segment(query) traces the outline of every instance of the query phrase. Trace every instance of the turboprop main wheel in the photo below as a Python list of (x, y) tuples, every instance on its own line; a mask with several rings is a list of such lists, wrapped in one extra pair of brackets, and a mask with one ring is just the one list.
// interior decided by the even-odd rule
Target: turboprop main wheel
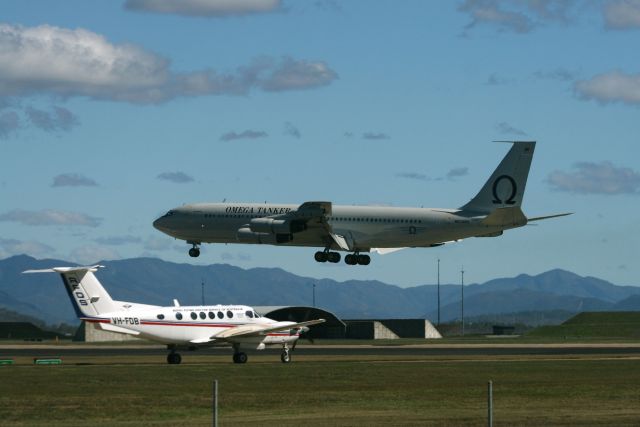
[(247, 362), (248, 358), (246, 353), (242, 352), (237, 352), (239, 353), (234, 353), (233, 358), (233, 362), (236, 363), (243, 364)]
[(167, 357), (167, 360), (168, 364), (180, 364), (181, 362), (181, 355), (177, 353), (169, 353)]
[(289, 363), (291, 360), (290, 353), (288, 349), (284, 349), (281, 354), (281, 359), (282, 363)]
[(199, 248), (195, 247), (190, 249), (189, 250), (188, 252), (191, 257), (197, 257), (200, 255), (200, 251)]

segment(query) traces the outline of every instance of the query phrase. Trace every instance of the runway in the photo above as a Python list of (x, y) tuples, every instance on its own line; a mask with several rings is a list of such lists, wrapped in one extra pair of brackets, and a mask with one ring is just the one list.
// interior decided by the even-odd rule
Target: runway
[[(347, 357), (362, 356), (424, 357), (503, 356), (536, 356), (635, 355), (640, 355), (640, 344), (632, 343), (600, 344), (575, 344), (448, 344), (394, 345), (299, 345), (295, 350), (295, 356), (343, 356)], [(156, 345), (106, 345), (84, 344), (55, 345), (37, 344), (11, 344), (9, 345), (0, 345), (0, 359), (14, 357), (42, 357), (133, 356), (154, 356), (163, 357), (167, 352), (166, 346)], [(209, 355), (221, 356), (231, 354), (230, 347), (217, 347), (215, 348), (201, 348), (194, 351), (184, 350), (180, 352), (185, 356), (190, 354), (202, 356)], [(279, 351), (276, 347), (262, 351), (247, 351), (251, 354), (268, 354)]]

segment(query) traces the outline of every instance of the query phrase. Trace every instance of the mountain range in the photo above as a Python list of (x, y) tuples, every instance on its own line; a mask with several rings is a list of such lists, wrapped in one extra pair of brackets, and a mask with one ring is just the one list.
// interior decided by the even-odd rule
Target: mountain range
[[(254, 306), (312, 305), (314, 283), (316, 305), (346, 319), (389, 318), (437, 318), (437, 286), (431, 284), (405, 288), (377, 281), (355, 280), (341, 282), (297, 276), (278, 268), (262, 268), (244, 269), (226, 264), (214, 264), (206, 266), (173, 263), (153, 258), (136, 258), (101, 262), (108, 267), (99, 271), (98, 277), (114, 299), (160, 305), (170, 305), (175, 297), (184, 305), (201, 305), (203, 287), (205, 304), (243, 304)], [(480, 284), (466, 285), (464, 289), (465, 317), (536, 311), (564, 311), (574, 313), (582, 311), (640, 311), (640, 286), (619, 286), (594, 277), (583, 277), (564, 270), (556, 269), (534, 276), (523, 274), (510, 278), (499, 278)], [(0, 307), (40, 319), (49, 324), (77, 323), (73, 309), (58, 274), (21, 274), (23, 270), (75, 265), (66, 261), (47, 259), (39, 260), (23, 254), (0, 260)], [(451, 321), (460, 318), (461, 285), (444, 284), (440, 286), (441, 322)]]

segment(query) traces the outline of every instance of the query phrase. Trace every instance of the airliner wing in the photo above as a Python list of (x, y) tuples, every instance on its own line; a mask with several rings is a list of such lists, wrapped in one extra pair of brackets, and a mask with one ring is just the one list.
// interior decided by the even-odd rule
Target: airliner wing
[(343, 250), (348, 251), (354, 250), (354, 244), (350, 236), (344, 235), (338, 231), (333, 229), (327, 220), (327, 217), (332, 215), (332, 203), (327, 201), (309, 201), (302, 204), (295, 210), (286, 214), (292, 218), (305, 220), (308, 228), (315, 228), (320, 227), (324, 229), (328, 237), (339, 247)]
[(281, 324), (277, 326), (263, 325), (254, 324), (241, 326), (234, 328), (230, 328), (210, 338), (213, 340), (221, 339), (226, 340), (230, 340), (241, 337), (254, 337), (263, 336), (269, 333), (294, 329), (298, 329), (309, 326), (325, 322), (325, 319), (316, 319), (318, 320), (305, 321), (307, 322)]

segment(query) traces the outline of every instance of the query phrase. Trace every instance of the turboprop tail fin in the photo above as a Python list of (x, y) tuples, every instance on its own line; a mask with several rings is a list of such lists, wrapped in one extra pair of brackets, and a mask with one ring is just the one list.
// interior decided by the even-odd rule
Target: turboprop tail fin
[(498, 208), (508, 208), (521, 206), (530, 167), (535, 147), (536, 141), (508, 141), (514, 144), (479, 192), (472, 200), (460, 208), (461, 210), (479, 214), (487, 214)]
[(96, 265), (94, 266), (72, 267), (55, 267), (50, 269), (38, 270), (27, 270), (22, 273), (39, 273), (52, 272), (60, 274), (65, 285), (65, 287), (75, 309), (76, 313), (79, 318), (90, 318), (98, 316), (103, 313), (113, 312), (122, 310), (112, 299), (93, 273), (104, 266)]

